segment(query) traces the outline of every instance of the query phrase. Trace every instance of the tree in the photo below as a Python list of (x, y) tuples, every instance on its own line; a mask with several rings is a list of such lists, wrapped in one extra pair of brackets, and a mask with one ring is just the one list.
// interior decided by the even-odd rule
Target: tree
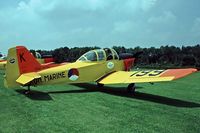
[(185, 55), (183, 58), (182, 62), (182, 66), (195, 66), (196, 65), (196, 61), (194, 56), (192, 55)]

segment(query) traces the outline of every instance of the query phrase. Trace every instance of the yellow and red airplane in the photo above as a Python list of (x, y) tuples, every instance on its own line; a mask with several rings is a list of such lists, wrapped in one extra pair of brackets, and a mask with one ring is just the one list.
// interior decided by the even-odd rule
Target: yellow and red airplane
[(34, 56), (40, 64), (54, 63), (55, 61), (55, 59), (51, 56), (53, 55), (45, 55), (41, 56), (41, 54), (37, 52), (35, 52)]
[(4, 55), (0, 53), (0, 69), (5, 69), (6, 61), (7, 63), (6, 59), (5, 55)]
[(3, 59), (1, 60), (0, 61), (0, 70), (3, 69), (5, 69), (7, 61)]
[[(55, 61), (53, 57), (48, 55), (43, 57), (42, 57), (37, 51), (35, 56), (34, 56), (39, 63), (43, 65), (55, 66), (54, 62), (55, 64)], [(4, 59), (0, 59), (0, 70), (5, 70), (7, 62), (8, 61)]]
[(27, 49), (23, 46), (16, 46), (8, 50), (7, 62), (4, 83), (6, 87), (28, 86), (28, 93), (30, 90), (30, 86), (34, 86), (51, 84), (64, 83), (75, 83), (96, 82), (98, 86), (101, 86), (109, 84), (128, 84), (128, 91), (135, 91), (135, 83), (141, 83), (150, 82), (148, 83), (156, 82), (171, 81), (180, 78), (197, 71), (197, 70), (193, 68), (183, 69), (178, 69), (156, 70), (142, 70), (130, 71), (135, 59), (132, 56), (126, 55), (119, 56), (114, 49), (102, 49), (92, 50), (86, 53), (79, 58), (76, 62), (65, 64), (61, 64), (57, 66), (45, 66), (41, 65)]

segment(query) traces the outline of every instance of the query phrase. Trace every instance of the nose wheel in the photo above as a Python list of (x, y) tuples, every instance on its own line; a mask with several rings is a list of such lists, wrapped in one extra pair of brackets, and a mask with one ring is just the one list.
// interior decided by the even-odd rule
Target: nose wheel
[(132, 83), (128, 85), (127, 90), (128, 93), (133, 93), (134, 95), (135, 91), (135, 83)]

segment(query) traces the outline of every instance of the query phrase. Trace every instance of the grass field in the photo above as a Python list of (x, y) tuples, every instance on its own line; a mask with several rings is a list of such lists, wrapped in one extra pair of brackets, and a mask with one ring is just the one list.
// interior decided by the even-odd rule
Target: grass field
[(117, 132), (161, 132), (174, 133), (183, 132), (188, 133), (192, 132), (196, 133), (200, 132), (200, 72), (191, 75), (185, 78), (171, 82), (159, 83), (153, 85), (145, 83), (146, 84), (137, 84), (137, 91), (134, 97), (126, 92), (126, 85), (107, 86), (99, 90), (94, 84), (86, 84), (70, 85), (66, 84), (31, 88), (34, 90), (31, 95), (25, 96), (23, 93), (23, 89), (19, 88), (15, 90), (11, 89), (7, 89), (3, 87), (3, 71), (0, 71), (0, 132), (4, 133), (26, 132), (30, 133), (71, 132), (97, 132), (101, 133), (110, 132), (116, 133)]

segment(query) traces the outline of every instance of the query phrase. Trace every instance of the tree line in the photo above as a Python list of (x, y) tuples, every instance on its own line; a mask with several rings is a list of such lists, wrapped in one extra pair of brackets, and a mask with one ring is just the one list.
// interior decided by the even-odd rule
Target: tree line
[[(167, 46), (162, 46), (158, 48), (154, 47), (146, 48), (142, 48), (138, 46), (133, 48), (126, 48), (122, 46), (113, 46), (112, 48), (116, 50), (118, 54), (119, 53), (132, 53), (143, 52), (137, 60), (136, 65), (136, 66), (141, 67), (163, 68), (170, 67), (196, 67), (200, 68), (200, 44), (193, 46), (184, 46), (180, 47), (172, 46), (165, 45)], [(41, 53), (42, 56), (48, 55), (52, 55), (55, 59), (57, 63), (66, 62), (71, 62), (75, 61), (82, 55), (90, 50), (97, 49), (99, 49), (99, 47), (76, 47), (72, 48), (66, 47), (62, 47), (54, 50), (49, 51), (41, 50), (37, 50), (37, 52)], [(35, 52), (35, 49), (30, 51)]]

